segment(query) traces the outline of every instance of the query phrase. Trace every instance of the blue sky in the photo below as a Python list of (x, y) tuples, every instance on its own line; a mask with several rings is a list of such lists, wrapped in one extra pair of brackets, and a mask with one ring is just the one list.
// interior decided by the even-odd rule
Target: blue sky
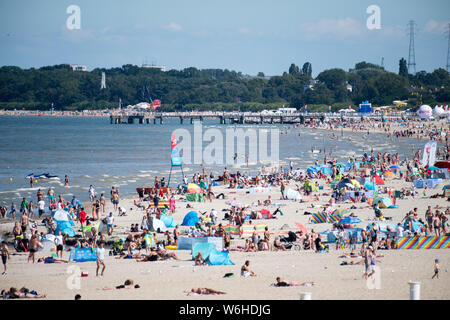
[[(253, 75), (260, 71), (268, 75), (278, 75), (288, 70), (290, 64), (295, 63), (301, 67), (305, 61), (312, 62), (313, 76), (328, 68), (337, 67), (347, 70), (357, 62), (364, 61), (380, 64), (383, 56), (386, 70), (398, 72), (398, 60), (403, 57), (408, 58), (409, 39), (407, 35), (407, 22), (414, 18), (419, 29), (415, 42), (417, 71), (423, 70), (430, 71), (446, 65), (447, 49), (446, 26), (450, 21), (450, 0), (393, 1), (377, 0), (317, 0), (313, 1), (295, 0), (228, 0), (224, 1), (210, 0), (69, 0), (16, 0), (11, 1), (0, 1), (0, 65), (15, 65), (26, 68), (65, 63), (87, 65), (89, 70), (98, 67), (119, 67), (126, 63), (141, 65), (144, 61), (164, 65), (169, 69), (181, 69), (193, 66), (199, 68), (225, 68)], [(66, 26), (67, 15), (66, 10), (69, 5), (78, 5), (81, 10), (81, 30), (69, 30)], [(368, 30), (365, 23), (369, 15), (365, 11), (369, 5), (378, 5), (381, 10), (381, 30)]]

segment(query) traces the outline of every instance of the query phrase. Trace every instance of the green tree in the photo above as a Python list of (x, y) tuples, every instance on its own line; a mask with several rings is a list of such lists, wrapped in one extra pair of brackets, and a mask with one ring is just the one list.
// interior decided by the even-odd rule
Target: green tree
[(308, 77), (309, 78), (313, 77), (312, 76), (312, 66), (310, 62), (306, 62), (306, 64), (305, 62), (302, 68), (302, 74)]
[(400, 58), (402, 59), (399, 62), (399, 75), (406, 78), (408, 77), (408, 70), (407, 66), (406, 61), (404, 58)]
[(300, 70), (298, 66), (297, 66), (293, 63), (292, 63), (289, 68), (289, 74), (291, 75), (295, 75), (300, 73)]

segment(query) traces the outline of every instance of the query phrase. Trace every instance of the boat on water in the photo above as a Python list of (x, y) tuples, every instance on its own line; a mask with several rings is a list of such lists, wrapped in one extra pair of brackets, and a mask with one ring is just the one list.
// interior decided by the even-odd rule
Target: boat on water
[(29, 179), (29, 178), (44, 179), (57, 179), (60, 178), (56, 175), (52, 175), (48, 173), (36, 174), (30, 173), (24, 178)]

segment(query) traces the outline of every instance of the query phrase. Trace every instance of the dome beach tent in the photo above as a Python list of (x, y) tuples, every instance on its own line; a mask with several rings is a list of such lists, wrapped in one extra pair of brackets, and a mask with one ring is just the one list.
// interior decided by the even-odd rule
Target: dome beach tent
[(195, 226), (196, 223), (200, 222), (200, 220), (198, 217), (198, 216), (197, 212), (193, 211), (190, 211), (190, 212), (186, 214), (181, 225), (184, 226)]
[(201, 253), (203, 258), (208, 265), (235, 265), (229, 258), (228, 252), (224, 251), (218, 251), (215, 245), (211, 243), (198, 243), (193, 246), (192, 252), (192, 259), (195, 259), (199, 252)]
[(393, 208), (393, 205), (391, 199), (386, 197), (379, 197), (373, 200), (373, 205), (380, 203), (380, 207), (383, 208)]
[(167, 229), (165, 223), (159, 219), (156, 219), (156, 217), (151, 217), (149, 222), (149, 226), (150, 230), (148, 231), (164, 233)]
[(173, 218), (167, 215), (163, 214), (161, 214), (160, 220), (164, 222), (165, 226), (168, 228), (173, 228), (177, 226), (177, 225)]

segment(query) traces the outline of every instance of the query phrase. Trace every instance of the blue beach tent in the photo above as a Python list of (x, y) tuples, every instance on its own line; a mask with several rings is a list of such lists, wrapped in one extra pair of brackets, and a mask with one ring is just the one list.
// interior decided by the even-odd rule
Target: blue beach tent
[(197, 212), (193, 211), (189, 211), (191, 212), (187, 213), (183, 220), (182, 225), (183, 226), (195, 226), (196, 223), (200, 222), (200, 220), (198, 217), (198, 216)]

